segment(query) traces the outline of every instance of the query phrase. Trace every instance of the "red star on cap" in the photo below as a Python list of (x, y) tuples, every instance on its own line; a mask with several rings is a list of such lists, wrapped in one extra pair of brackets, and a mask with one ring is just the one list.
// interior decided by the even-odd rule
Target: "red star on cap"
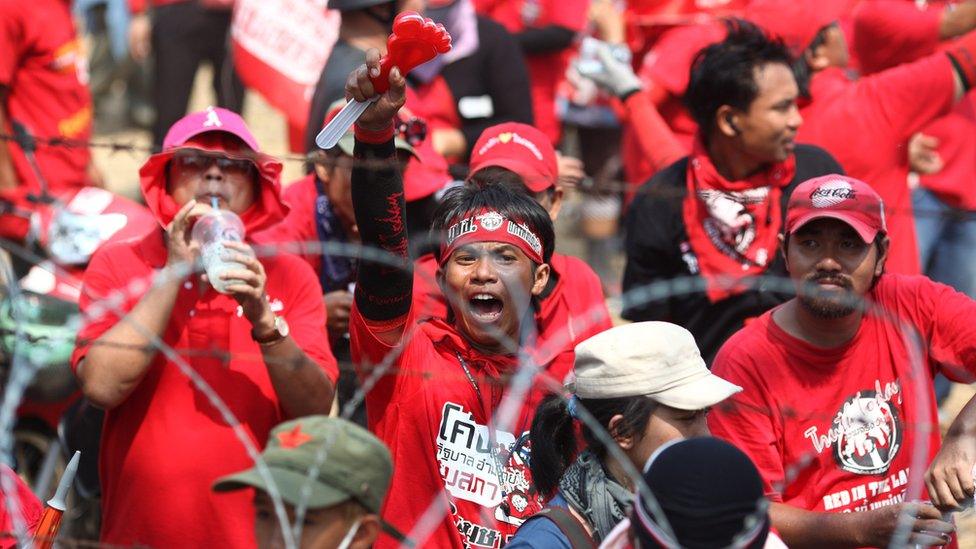
[(312, 437), (302, 432), (301, 431), (301, 424), (297, 424), (293, 430), (286, 432), (279, 433), (276, 435), (282, 448), (289, 449), (294, 449), (311, 440)]

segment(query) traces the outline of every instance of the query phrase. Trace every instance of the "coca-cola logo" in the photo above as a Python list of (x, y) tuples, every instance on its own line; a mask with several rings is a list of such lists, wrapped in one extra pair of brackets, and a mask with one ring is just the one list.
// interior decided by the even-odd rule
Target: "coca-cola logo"
[(817, 188), (809, 195), (813, 206), (817, 208), (831, 207), (849, 199), (856, 199), (856, 193), (850, 184), (845, 181), (833, 181), (824, 184)]

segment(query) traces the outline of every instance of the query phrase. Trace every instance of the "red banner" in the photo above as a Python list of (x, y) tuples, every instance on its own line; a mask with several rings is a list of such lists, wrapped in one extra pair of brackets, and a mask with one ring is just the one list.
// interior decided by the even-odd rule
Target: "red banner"
[(323, 67), (337, 39), (340, 20), (339, 12), (326, 9), (327, 0), (236, 0), (231, 30), (235, 65), (245, 85), (261, 94), (270, 104), (285, 114), (291, 135), (302, 135), (306, 124), (311, 98)]

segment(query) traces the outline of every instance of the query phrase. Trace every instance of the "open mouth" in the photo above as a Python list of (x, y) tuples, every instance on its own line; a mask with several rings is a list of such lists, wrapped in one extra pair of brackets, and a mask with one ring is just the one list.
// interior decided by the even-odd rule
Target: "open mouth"
[(468, 299), (469, 309), (473, 317), (478, 321), (482, 323), (491, 323), (500, 319), (504, 306), (503, 302), (498, 298), (490, 294), (484, 293), (479, 293)]

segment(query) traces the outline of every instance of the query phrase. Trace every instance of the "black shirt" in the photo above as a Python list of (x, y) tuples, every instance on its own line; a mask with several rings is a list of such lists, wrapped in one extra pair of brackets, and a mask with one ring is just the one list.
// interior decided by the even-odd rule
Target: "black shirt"
[[(687, 194), (686, 170), (688, 161), (686, 156), (659, 172), (640, 188), (628, 210), (625, 221), (627, 261), (623, 279), (624, 301), (623, 318), (634, 321), (664, 320), (683, 326), (694, 335), (703, 356), (709, 364), (725, 340), (742, 327), (745, 320), (757, 316), (792, 297), (790, 293), (773, 291), (761, 280), (744, 292), (714, 303), (701, 291), (647, 301), (638, 302), (626, 293), (651, 283), (678, 278), (692, 277), (698, 288), (704, 287), (697, 265), (697, 259), (690, 246), (683, 216), (683, 202)], [(796, 145), (796, 174), (780, 196), (784, 218), (790, 193), (800, 183), (817, 176), (843, 172), (842, 168), (832, 156), (821, 148), (809, 145)], [(778, 253), (765, 274), (783, 277), (787, 276), (782, 256)], [(781, 284), (774, 289), (783, 290)]]

